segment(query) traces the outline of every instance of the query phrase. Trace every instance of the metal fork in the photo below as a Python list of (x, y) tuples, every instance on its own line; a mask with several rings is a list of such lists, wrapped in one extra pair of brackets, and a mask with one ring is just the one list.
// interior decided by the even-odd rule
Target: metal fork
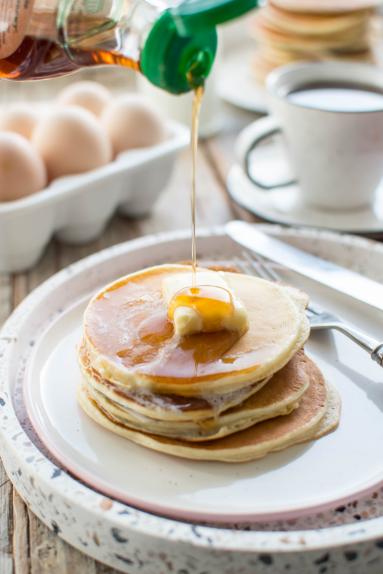
[[(359, 345), (363, 349), (368, 352), (372, 360), (383, 366), (383, 343), (345, 322), (336, 315), (326, 311), (310, 301), (306, 310), (310, 325), (312, 330), (331, 329), (337, 330)], [(279, 283), (283, 283), (281, 276), (276, 271), (271, 262), (262, 257), (255, 254), (243, 251), (244, 261), (238, 263), (244, 271), (249, 271), (254, 275)]]

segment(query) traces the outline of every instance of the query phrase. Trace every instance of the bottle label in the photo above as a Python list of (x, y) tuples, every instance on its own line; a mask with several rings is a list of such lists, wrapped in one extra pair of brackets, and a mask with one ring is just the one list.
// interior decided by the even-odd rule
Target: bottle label
[(21, 44), (25, 35), (27, 28), (29, 16), (34, 2), (34, 0), (0, 0), (0, 59), (7, 58), (16, 51)]

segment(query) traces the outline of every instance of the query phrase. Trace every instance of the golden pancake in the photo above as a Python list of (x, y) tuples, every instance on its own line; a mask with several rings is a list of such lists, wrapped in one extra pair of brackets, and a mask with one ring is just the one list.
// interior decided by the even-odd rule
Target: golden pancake
[(307, 360), (310, 374), (310, 383), (300, 402), (299, 407), (290, 414), (265, 421), (220, 439), (194, 443), (162, 437), (129, 429), (115, 420), (99, 408), (83, 386), (79, 387), (78, 400), (83, 409), (93, 420), (107, 429), (140, 445), (165, 453), (184, 458), (209, 461), (236, 462), (242, 462), (258, 459), (270, 452), (281, 450), (290, 446), (322, 436), (335, 428), (338, 424), (340, 412), (340, 401), (337, 392), (327, 386), (319, 370), (312, 361)]
[(298, 402), (308, 387), (310, 379), (309, 364), (302, 350), (297, 353), (285, 367), (273, 376), (271, 380), (259, 391), (254, 394), (240, 405), (227, 410), (219, 416), (194, 422), (188, 420), (168, 421), (160, 420), (137, 413), (132, 408), (128, 409), (109, 399), (85, 380), (83, 384), (90, 397), (94, 400), (99, 408), (121, 424), (134, 430), (139, 430), (158, 435), (190, 441), (213, 440), (233, 433), (248, 427), (263, 420), (289, 413), (298, 406)]
[(292, 33), (288, 31), (272, 28), (265, 20), (261, 11), (254, 17), (253, 26), (254, 34), (259, 45), (265, 44), (280, 49), (298, 51), (307, 53), (307, 55), (322, 51), (327, 52), (334, 50), (340, 50), (352, 52), (357, 52), (369, 46), (369, 26), (364, 22), (358, 23), (358, 25), (346, 30), (341, 33), (336, 32), (329, 34), (316, 35)]
[(337, 13), (341, 14), (345, 12), (364, 10), (374, 8), (381, 4), (381, 0), (299, 0), (273, 0), (273, 4), (283, 9), (295, 12), (302, 12), (325, 13), (329, 14), (333, 13)]
[[(351, 3), (348, 10), (323, 10), (323, 3), (297, 2), (286, 0), (273, 0), (257, 11), (252, 21), (251, 28), (252, 33), (257, 43), (257, 51), (252, 65), (255, 78), (261, 83), (274, 68), (295, 62), (336, 60), (374, 62), (372, 25), (374, 11), (370, 2), (360, 6), (356, 9)], [(337, 5), (331, 1), (332, 8)]]
[(334, 57), (337, 61), (354, 62), (361, 62), (372, 63), (374, 60), (373, 54), (370, 49), (364, 50), (354, 53), (344, 53), (340, 51), (335, 51), (331, 54), (326, 54), (322, 52), (317, 52), (314, 54), (309, 54), (302, 52), (281, 50), (268, 46), (264, 46), (254, 54), (252, 61), (253, 74), (255, 78), (260, 84), (264, 83), (266, 78), (275, 68), (292, 63), (304, 62), (308, 60), (315, 61), (324, 61)]
[(173, 393), (179, 396), (199, 396), (203, 393), (210, 394), (222, 394), (265, 379), (281, 369), (303, 345), (310, 333), (304, 307), (307, 300), (301, 296), (294, 299), (293, 291), (277, 284), (254, 277), (235, 273), (223, 273), (224, 279), (247, 310), (250, 327), (248, 331), (238, 339), (238, 334), (233, 332), (202, 333), (180, 338), (175, 335), (172, 323), (168, 320), (166, 307), (161, 290), (162, 279), (172, 273), (190, 272), (190, 267), (179, 265), (163, 265), (134, 273), (106, 287), (91, 300), (84, 314), (84, 341), (92, 368), (108, 381), (134, 389), (148, 389), (160, 394)]
[[(261, 62), (266, 62), (270, 71), (276, 67), (283, 66), (292, 63), (307, 61), (308, 56), (306, 52), (292, 51), (285, 50), (270, 46), (264, 46), (263, 48), (255, 53), (254, 66), (255, 68)], [(357, 53), (351, 53), (339, 51), (333, 51), (334, 56), (339, 61), (371, 61), (372, 57), (372, 52), (368, 49)], [(317, 52), (314, 54), (310, 54), (310, 61), (324, 61), (328, 59), (326, 53), (322, 52)]]
[(268, 27), (278, 31), (306, 36), (319, 36), (335, 34), (342, 34), (349, 31), (358, 29), (361, 25), (364, 26), (368, 23), (371, 12), (369, 9), (360, 11), (345, 12), (340, 14), (319, 14), (300, 12), (290, 12), (279, 7), (270, 1), (269, 3), (258, 12), (256, 18), (260, 18)]
[(210, 395), (204, 394), (199, 397), (184, 397), (175, 395), (157, 394), (148, 390), (143, 392), (131, 390), (102, 378), (90, 365), (89, 360), (84, 349), (80, 347), (78, 358), (84, 382), (113, 402), (128, 410), (132, 410), (140, 415), (167, 421), (196, 421), (216, 417), (222, 412), (241, 403), (264, 386), (268, 379), (243, 387), (238, 390), (220, 395)]

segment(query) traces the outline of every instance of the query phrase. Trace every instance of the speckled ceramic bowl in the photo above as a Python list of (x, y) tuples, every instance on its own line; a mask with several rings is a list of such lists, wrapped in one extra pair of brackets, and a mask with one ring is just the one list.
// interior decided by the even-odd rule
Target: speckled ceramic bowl
[[(29, 357), (46, 327), (66, 310), (74, 300), (116, 277), (136, 268), (163, 261), (165, 252), (168, 262), (188, 257), (190, 233), (169, 233), (145, 238), (111, 248), (69, 267), (53, 277), (30, 295), (18, 308), (4, 326), (0, 336), (0, 447), (5, 467), (16, 488), (31, 508), (43, 521), (68, 542), (97, 559), (130, 574), (158, 574), (162, 573), (189, 574), (255, 574), (289, 572), (307, 574), (343, 573), (352, 574), (380, 574), (383, 570), (383, 489), (348, 505), (330, 509), (323, 513), (285, 521), (221, 527), (175, 521), (134, 509), (94, 491), (68, 474), (55, 462), (36, 437), (26, 416), (20, 392)], [(367, 240), (325, 232), (284, 230), (274, 226), (261, 226), (266, 230), (308, 250), (383, 282), (383, 246)], [(203, 234), (199, 242), (200, 253), (206, 257), (235, 254), (234, 246), (219, 228)]]

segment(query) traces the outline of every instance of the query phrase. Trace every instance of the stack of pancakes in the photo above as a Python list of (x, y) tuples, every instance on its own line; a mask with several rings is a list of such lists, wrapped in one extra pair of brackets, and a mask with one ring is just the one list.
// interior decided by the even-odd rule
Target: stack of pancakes
[(373, 0), (368, 1), (348, 2), (348, 10), (346, 3), (340, 0), (322, 2), (287, 0), (271, 0), (257, 12), (252, 22), (252, 33), (257, 43), (257, 50), (254, 61), (254, 72), (258, 81), (263, 82), (268, 73), (276, 67), (299, 61), (317, 61), (332, 60), (355, 61), (372, 61), (371, 36), (371, 24), (374, 11), (372, 6)]
[(336, 393), (327, 386), (318, 368), (304, 353), (302, 348), (309, 334), (309, 327), (305, 312), (306, 296), (299, 291), (254, 277), (232, 272), (221, 272), (230, 289), (247, 309), (250, 328), (242, 337), (232, 332), (200, 333), (183, 337), (176, 336), (167, 314), (167, 306), (162, 293), (162, 280), (172, 274), (190, 273), (190, 267), (183, 265), (164, 265), (143, 270), (125, 277), (106, 287), (91, 300), (84, 315), (83, 338), (78, 351), (82, 380), (78, 395), (79, 403), (87, 414), (98, 423), (117, 434), (152, 449), (187, 458), (233, 462), (256, 459), (272, 451), (321, 436), (337, 426), (339, 414), (339, 403)]

